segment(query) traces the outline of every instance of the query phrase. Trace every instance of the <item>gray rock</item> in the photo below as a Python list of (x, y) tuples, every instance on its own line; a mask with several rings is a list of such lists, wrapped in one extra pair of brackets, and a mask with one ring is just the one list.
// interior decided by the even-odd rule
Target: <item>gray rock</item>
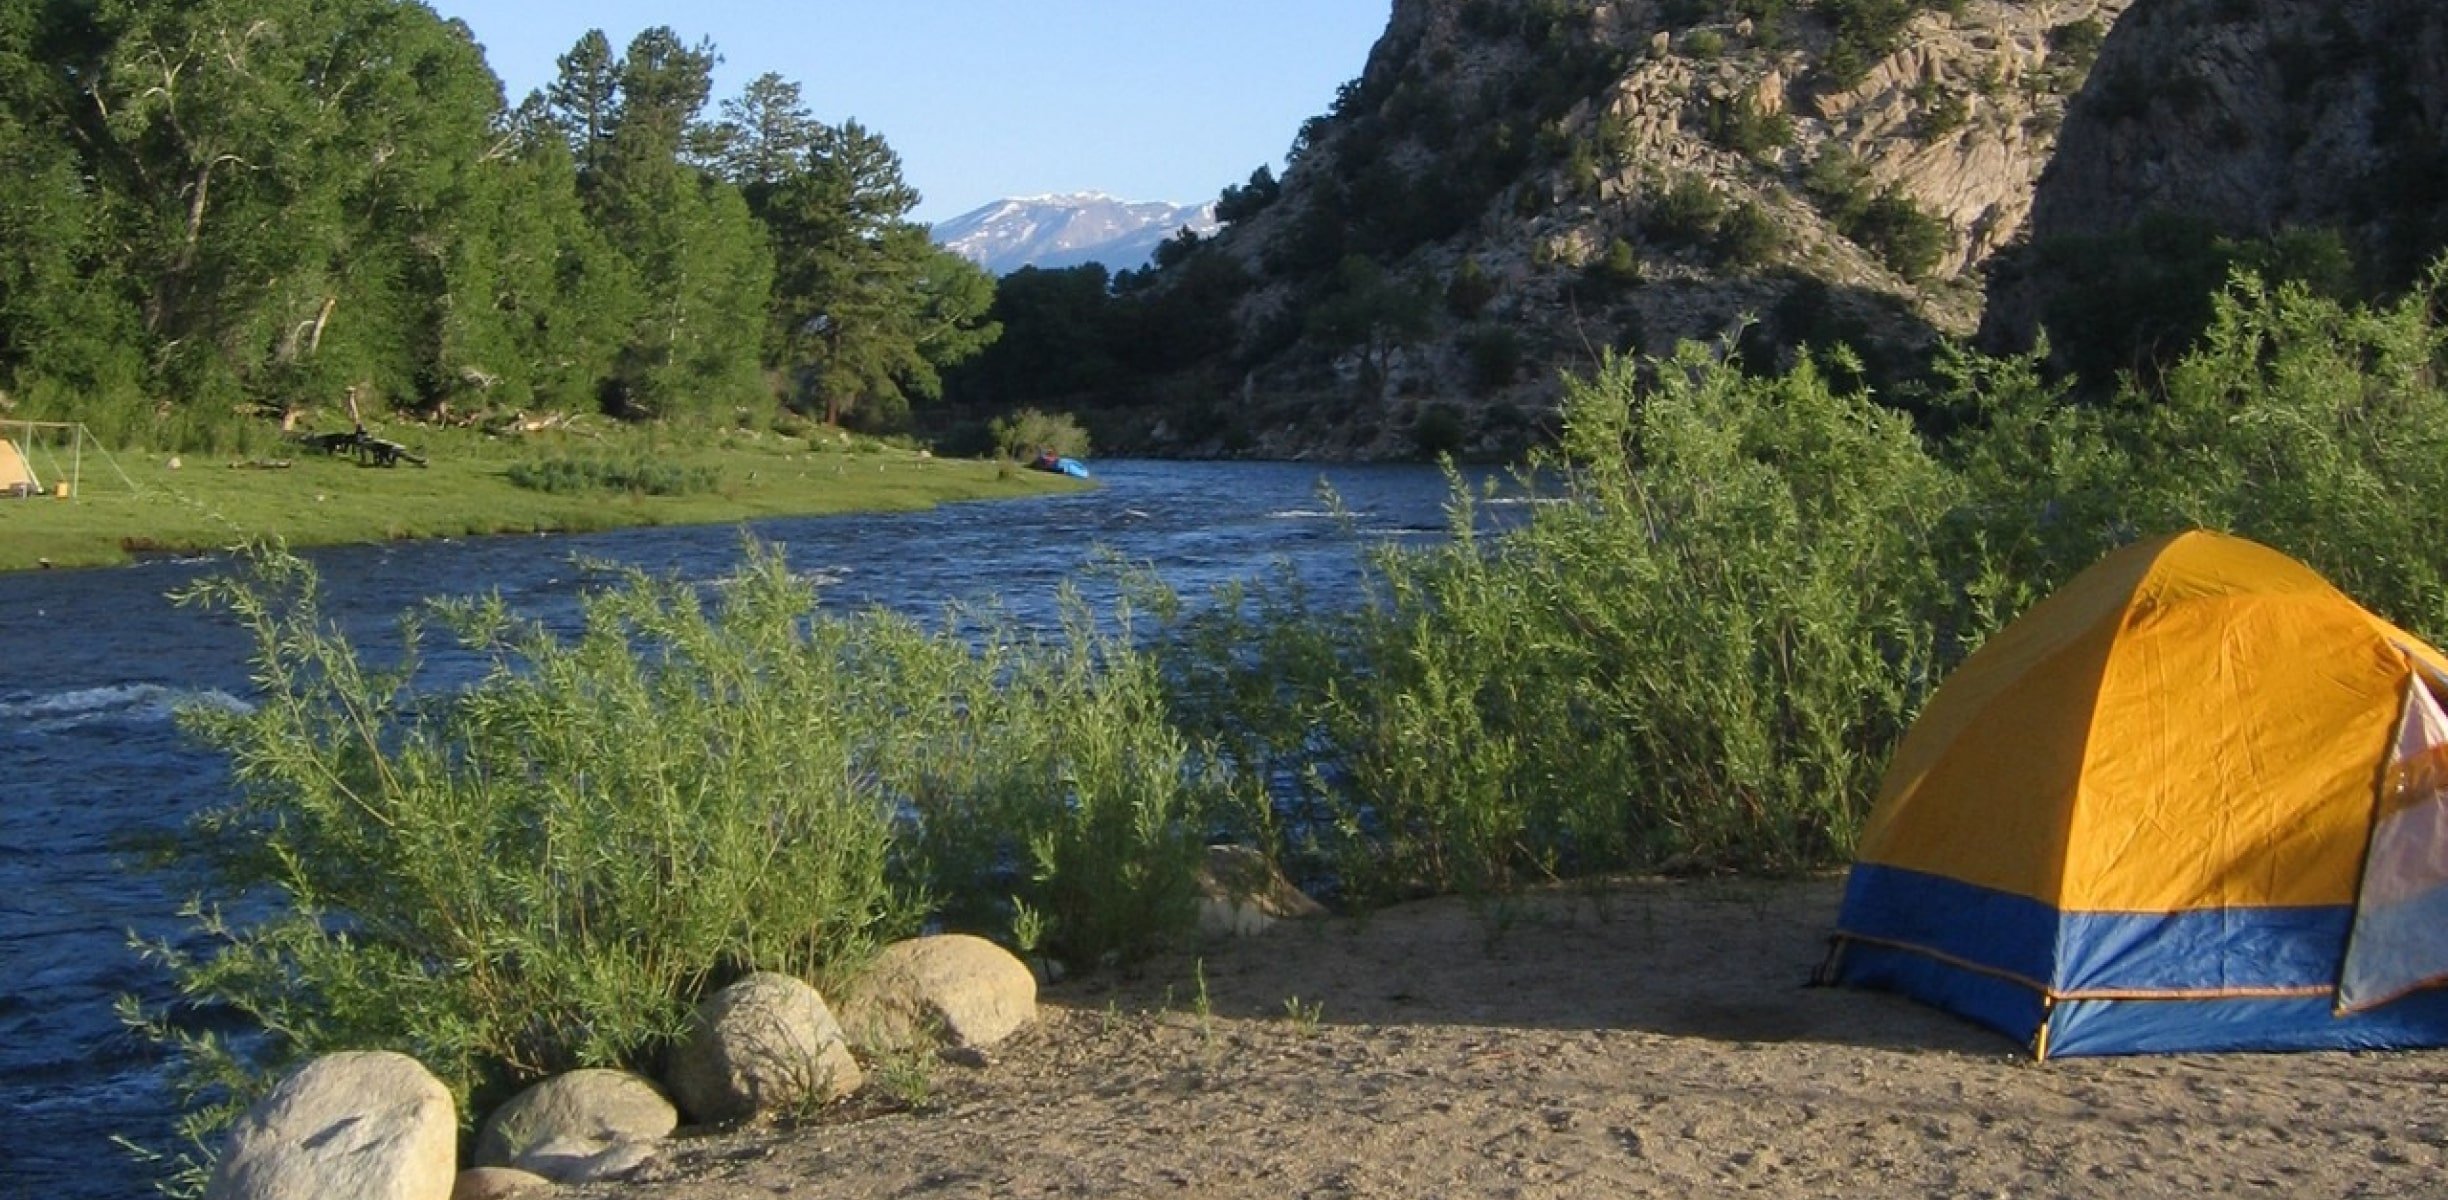
[(532, 1147), (519, 1158), (519, 1168), (558, 1183), (575, 1185), (622, 1179), (660, 1156), (663, 1144), (660, 1140), (637, 1139), (607, 1143), (588, 1138), (571, 1137), (549, 1140)]
[(1036, 1019), (1036, 978), (1027, 965), (995, 943), (969, 935), (952, 934), (911, 939), (888, 946), (842, 1004), (842, 1018), (853, 1043), (863, 1049), (899, 1051), (933, 1041), (956, 1047), (990, 1047)]
[(391, 1052), (343, 1052), (316, 1059), (280, 1083), (233, 1126), (225, 1152), (206, 1189), (207, 1200), (449, 1200), (457, 1174), (457, 1129), (454, 1103), (448, 1089), (416, 1060)]
[(1253, 936), (1266, 931), (1280, 920), (1317, 918), (1327, 914), (1323, 906), (1291, 884), (1262, 854), (1242, 846), (1208, 846), (1206, 860), (1197, 874), (1196, 884), (1199, 895), (1199, 929), (1210, 936)]
[(689, 1035), (671, 1056), (666, 1081), (682, 1109), (696, 1121), (711, 1124), (740, 1122), (811, 1108), (856, 1091), (863, 1076), (843, 1040), (842, 1030), (817, 990), (800, 980), (776, 973), (758, 973), (739, 980), (698, 1006)]
[(505, 1167), (479, 1167), (460, 1172), (451, 1195), (451, 1200), (511, 1200), (518, 1196), (535, 1197), (555, 1187), (551, 1180), (532, 1173)]
[[(676, 1109), (648, 1079), (629, 1072), (606, 1069), (586, 1069), (555, 1076), (526, 1089), (494, 1111), (485, 1121), (473, 1159), (480, 1166), (513, 1166), (562, 1183), (583, 1182), (572, 1173), (600, 1171), (598, 1160), (615, 1147), (641, 1143), (650, 1147), (670, 1134), (679, 1121)], [(634, 1168), (636, 1160), (618, 1170)]]

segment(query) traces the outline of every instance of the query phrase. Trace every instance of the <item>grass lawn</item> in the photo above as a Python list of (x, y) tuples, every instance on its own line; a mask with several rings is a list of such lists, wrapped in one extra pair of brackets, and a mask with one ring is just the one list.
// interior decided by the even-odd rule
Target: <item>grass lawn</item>
[[(610, 430), (593, 436), (558, 432), (505, 440), (463, 430), (394, 427), (372, 431), (424, 455), (430, 466), (372, 467), (286, 443), (246, 460), (186, 455), (176, 468), (165, 451), (116, 451), (105, 460), (88, 448), (76, 496), (0, 500), (0, 570), (124, 564), (139, 552), (209, 552), (252, 538), (278, 536), (297, 546), (445, 536), (580, 531), (639, 525), (726, 523), (767, 516), (915, 509), (951, 501), (1036, 495), (1082, 486), (1078, 481), (995, 462), (943, 459), (821, 430), (810, 440), (770, 433)], [(513, 465), (569, 458), (631, 462), (651, 459), (713, 476), (712, 489), (664, 497), (602, 488), (552, 494), (512, 483)], [(46, 484), (66, 472), (44, 470)]]

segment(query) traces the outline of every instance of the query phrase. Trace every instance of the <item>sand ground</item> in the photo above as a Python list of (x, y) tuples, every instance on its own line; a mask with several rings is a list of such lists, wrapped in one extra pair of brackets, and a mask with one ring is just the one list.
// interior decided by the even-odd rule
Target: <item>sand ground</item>
[(988, 1051), (982, 1064), (933, 1066), (916, 1109), (877, 1104), (791, 1128), (688, 1138), (635, 1180), (565, 1194), (667, 1200), (797, 1197), (1686, 1197), (2448, 1196), (2448, 1052), (2186, 1056), (2032, 1062), (2004, 1038), (1892, 996), (1802, 986), (1823, 951), (1840, 883), (1817, 881), (1634, 881), (1479, 908), (1446, 898), (1199, 947), (1121, 978), (1109, 973), (1047, 987), (1039, 1025)]

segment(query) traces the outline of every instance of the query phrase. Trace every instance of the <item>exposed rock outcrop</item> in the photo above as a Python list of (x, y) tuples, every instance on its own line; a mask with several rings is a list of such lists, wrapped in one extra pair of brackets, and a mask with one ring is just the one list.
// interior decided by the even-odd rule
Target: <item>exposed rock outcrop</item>
[[(2069, 96), (2083, 83), (2093, 50), (2130, 0), (1901, 4), (1906, 21), (1868, 31), (1820, 6), (1704, 0), (1399, 0), (1363, 74), (1305, 128), (1275, 202), (1227, 227), (1203, 249), (1251, 281), (1235, 307), (1230, 373), (1211, 377), (1213, 418), (1168, 423), (1173, 452), (1266, 456), (1397, 457), (1443, 450), (1496, 453), (1535, 438), (1560, 397), (1557, 369), (1584, 368), (1605, 351), (1662, 352), (1678, 340), (1747, 334), (1746, 349), (1763, 355), (1840, 339), (1905, 354), (1978, 324), (1984, 264), (2021, 233)], [(1173, 270), (1184, 288), (1201, 275), (1195, 260)]]
[(552, 1192), (555, 1186), (553, 1181), (532, 1173), (504, 1167), (478, 1167), (459, 1172), (450, 1200), (515, 1200), (520, 1197), (539, 1198)]
[(2028, 346), (2055, 296), (2075, 285), (2077, 272), (2050, 262), (2049, 248), (2070, 239), (2115, 236), (2152, 219), (2179, 217), (2230, 239), (2266, 239), (2292, 231), (2327, 230), (2358, 265), (2362, 286), (2384, 290), (2404, 283), (2448, 243), (2448, 7), (2431, 0), (2143, 0), (2107, 36), (2089, 85), (2069, 112), (2061, 142), (2032, 202), (2031, 249), (2003, 265), (1984, 320), (1984, 338), (2007, 349)]

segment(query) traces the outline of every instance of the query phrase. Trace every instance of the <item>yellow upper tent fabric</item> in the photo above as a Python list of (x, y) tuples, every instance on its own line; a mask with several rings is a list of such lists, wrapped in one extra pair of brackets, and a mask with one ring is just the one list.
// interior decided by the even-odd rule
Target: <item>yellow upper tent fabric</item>
[(2034, 899), (2065, 911), (2150, 913), (2238, 907), (2353, 904), (2383, 776), (2415, 665), (2448, 680), (2448, 658), (2356, 604), (2300, 562), (2242, 538), (2196, 531), (2136, 544), (2114, 553), (1991, 639), (1948, 678), (1896, 752), (1860, 844), (1858, 861), (1924, 872)]

